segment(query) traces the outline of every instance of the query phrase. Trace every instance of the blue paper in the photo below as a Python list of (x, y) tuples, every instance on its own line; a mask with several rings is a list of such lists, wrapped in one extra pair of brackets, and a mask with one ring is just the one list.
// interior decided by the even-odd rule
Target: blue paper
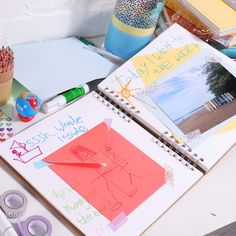
[(11, 47), (14, 52), (15, 61), (14, 78), (17, 80), (29, 90), (39, 96), (44, 101), (64, 91), (80, 85), (98, 78), (103, 78), (109, 75), (116, 67), (113, 63), (101, 56), (84, 48), (84, 44), (76, 38), (71, 38), (41, 42), (13, 45)]

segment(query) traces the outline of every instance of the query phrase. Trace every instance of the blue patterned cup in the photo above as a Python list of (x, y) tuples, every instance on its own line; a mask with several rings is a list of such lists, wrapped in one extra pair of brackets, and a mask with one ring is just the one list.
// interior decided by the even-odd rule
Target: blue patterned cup
[(113, 13), (112, 20), (110, 25), (106, 36), (104, 45), (106, 50), (126, 60), (134, 55), (150, 42), (153, 36), (160, 13), (164, 5), (164, 2), (156, 0), (118, 0)]

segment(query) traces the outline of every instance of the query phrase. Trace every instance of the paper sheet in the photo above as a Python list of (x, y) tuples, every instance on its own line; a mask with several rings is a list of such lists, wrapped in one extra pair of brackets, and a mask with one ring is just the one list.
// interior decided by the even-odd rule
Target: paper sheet
[(182, 47), (170, 49), (143, 55), (134, 57), (131, 59), (137, 71), (144, 82), (147, 85), (155, 81), (178, 66), (185, 62), (201, 51), (200, 45), (196, 44), (189, 44), (191, 45), (186, 45)]
[(91, 204), (108, 219), (112, 221), (115, 217), (124, 212), (126, 216), (130, 213), (144, 201), (161, 187), (165, 184), (165, 169), (153, 161), (145, 154), (114, 130), (108, 131), (104, 122), (103, 122), (83, 135), (61, 148), (44, 159), (46, 161), (54, 162), (85, 163), (106, 163), (107, 167), (102, 167), (97, 169), (53, 164), (49, 167), (74, 189), (80, 194)]
[(90, 81), (95, 79), (107, 77), (116, 67), (113, 63), (101, 56), (82, 47), (85, 45), (76, 38), (67, 38), (58, 40), (15, 45), (11, 46), (11, 47), (14, 52), (15, 62), (14, 77), (29, 90), (39, 96), (43, 101), (62, 92)]

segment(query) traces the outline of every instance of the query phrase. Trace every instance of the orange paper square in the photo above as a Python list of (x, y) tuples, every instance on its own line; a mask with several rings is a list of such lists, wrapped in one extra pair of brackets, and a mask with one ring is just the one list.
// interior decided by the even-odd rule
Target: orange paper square
[[(54, 164), (50, 165), (51, 169), (74, 189), (107, 218), (111, 221), (123, 211), (126, 216), (130, 213), (161, 187), (165, 182), (165, 169), (152, 160), (144, 153), (132, 144), (112, 128), (108, 129), (107, 125), (103, 122), (74, 140), (53, 153), (44, 159), (46, 161), (67, 162), (76, 163), (80, 162), (95, 163), (106, 163), (108, 167), (92, 168), (69, 166)], [(148, 141), (142, 145), (148, 145)]]

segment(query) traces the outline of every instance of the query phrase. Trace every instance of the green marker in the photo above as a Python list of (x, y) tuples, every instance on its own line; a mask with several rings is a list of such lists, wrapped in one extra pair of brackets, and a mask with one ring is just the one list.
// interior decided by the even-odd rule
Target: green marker
[(61, 107), (62, 107), (68, 103), (69, 103), (83, 96), (89, 92), (97, 89), (97, 85), (105, 78), (100, 78), (102, 79), (96, 79), (87, 83), (71, 89), (61, 93), (47, 102), (43, 103), (41, 107), (41, 108), (44, 113), (48, 113), (53, 112), (57, 110)]
[(73, 88), (65, 92), (64, 92), (60, 95), (58, 96), (64, 96), (65, 100), (66, 98), (66, 103), (68, 103), (84, 95), (89, 92), (89, 88), (87, 84), (85, 84), (78, 87), (74, 88)]

